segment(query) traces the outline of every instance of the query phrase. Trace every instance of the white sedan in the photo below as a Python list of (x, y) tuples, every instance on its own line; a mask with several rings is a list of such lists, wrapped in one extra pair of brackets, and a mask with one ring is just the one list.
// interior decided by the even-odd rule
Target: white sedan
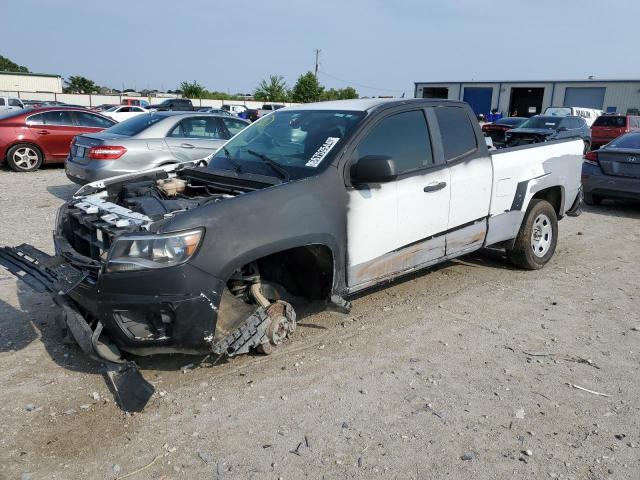
[(101, 114), (109, 117), (119, 122), (123, 121), (141, 114), (150, 112), (148, 110), (138, 106), (121, 105), (119, 106), (115, 106), (106, 110), (101, 112)]

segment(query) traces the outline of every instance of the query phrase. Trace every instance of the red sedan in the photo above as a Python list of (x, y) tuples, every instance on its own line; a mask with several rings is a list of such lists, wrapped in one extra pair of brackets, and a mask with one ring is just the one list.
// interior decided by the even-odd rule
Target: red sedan
[(35, 171), (44, 163), (63, 163), (68, 155), (72, 139), (77, 135), (101, 131), (115, 124), (114, 120), (82, 108), (64, 107), (50, 107), (44, 108), (18, 110), (0, 116), (0, 161), (6, 161), (10, 168), (16, 171), (23, 172)]

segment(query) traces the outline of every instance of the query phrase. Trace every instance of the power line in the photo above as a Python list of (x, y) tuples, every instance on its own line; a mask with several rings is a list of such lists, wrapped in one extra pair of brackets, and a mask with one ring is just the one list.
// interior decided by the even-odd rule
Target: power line
[(319, 73), (326, 76), (339, 81), (352, 85), (367, 89), (374, 90), (390, 92), (399, 93), (401, 90), (374, 87), (347, 80), (331, 75), (324, 71), (320, 70)]

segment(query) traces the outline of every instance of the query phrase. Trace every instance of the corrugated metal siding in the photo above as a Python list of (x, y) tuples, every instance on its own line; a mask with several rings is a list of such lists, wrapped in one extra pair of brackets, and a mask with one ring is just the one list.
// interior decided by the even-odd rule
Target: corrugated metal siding
[(510, 106), (511, 88), (545, 88), (542, 110), (552, 106), (560, 106), (564, 104), (566, 88), (579, 88), (606, 87), (603, 109), (606, 111), (608, 107), (615, 107), (618, 112), (626, 113), (627, 109), (634, 108), (640, 109), (640, 81), (599, 81), (595, 80), (586, 82), (533, 82), (529, 83), (511, 82), (460, 82), (424, 83), (416, 83), (415, 98), (422, 98), (422, 87), (440, 87), (449, 89), (449, 100), (461, 100), (464, 95), (464, 87), (493, 87), (492, 109), (497, 109), (503, 112), (507, 112)]
[(0, 73), (0, 91), (14, 91), (37, 92), (43, 92), (62, 93), (62, 79), (59, 77), (38, 76), (24, 75), (9, 75)]

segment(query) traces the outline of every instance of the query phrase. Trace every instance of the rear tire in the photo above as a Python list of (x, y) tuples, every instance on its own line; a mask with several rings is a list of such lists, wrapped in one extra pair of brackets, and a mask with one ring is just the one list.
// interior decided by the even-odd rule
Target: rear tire
[(37, 170), (43, 164), (43, 155), (39, 148), (33, 145), (23, 143), (12, 146), (7, 153), (7, 163), (11, 169), (17, 172), (29, 172)]
[(542, 199), (533, 199), (530, 203), (512, 249), (507, 249), (507, 257), (512, 264), (521, 268), (529, 270), (540, 269), (549, 262), (556, 249), (558, 232), (558, 225), (556, 212), (550, 203)]

